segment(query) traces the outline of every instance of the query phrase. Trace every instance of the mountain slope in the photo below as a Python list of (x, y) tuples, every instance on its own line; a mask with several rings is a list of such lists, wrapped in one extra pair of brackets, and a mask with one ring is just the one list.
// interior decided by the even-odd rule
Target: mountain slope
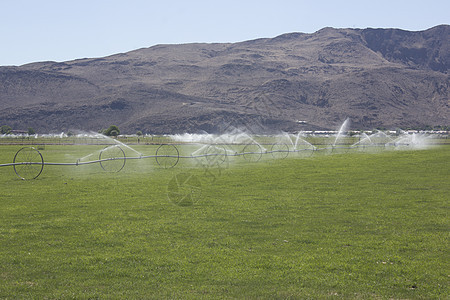
[[(82, 59), (60, 63), (52, 62), (40, 62), (17, 67), (0, 67), (0, 123), (19, 129), (34, 128), (38, 131), (97, 130), (116, 123), (124, 132), (134, 133), (138, 130), (150, 133), (196, 132), (200, 131), (219, 132), (230, 126), (243, 127), (255, 132), (292, 131), (305, 129), (336, 128), (345, 118), (350, 117), (354, 128), (365, 129), (433, 125), (449, 125), (449, 25), (441, 25), (425, 31), (411, 32), (395, 29), (341, 29), (325, 28), (313, 34), (291, 33), (272, 38), (259, 39), (237, 43), (207, 44), (160, 45), (102, 58)], [(300, 125), (297, 120), (307, 121)]]

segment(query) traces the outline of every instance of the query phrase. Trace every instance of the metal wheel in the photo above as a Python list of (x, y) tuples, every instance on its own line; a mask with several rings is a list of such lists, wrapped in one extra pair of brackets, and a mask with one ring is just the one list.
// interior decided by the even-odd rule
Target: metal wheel
[(126, 158), (125, 154), (121, 147), (117, 145), (113, 145), (107, 147), (101, 151), (99, 155), (100, 165), (102, 169), (108, 172), (120, 172), (123, 168), (125, 166)]
[(44, 161), (42, 156), (39, 151), (32, 147), (24, 147), (19, 150), (15, 155), (13, 161), (14, 165), (13, 165), (16, 175), (23, 180), (28, 180), (37, 178), (42, 172), (44, 165)]
[(289, 154), (289, 147), (287, 144), (283, 143), (276, 143), (272, 145), (271, 150), (272, 157), (276, 159), (282, 159), (286, 158)]
[(220, 145), (209, 145), (205, 152), (206, 156), (206, 160), (208, 161), (208, 165), (220, 165), (224, 163), (226, 161), (227, 157), (227, 153), (225, 147), (224, 147)]
[(262, 155), (262, 149), (260, 145), (256, 144), (248, 144), (244, 147), (243, 152), (244, 159), (250, 162), (257, 162), (261, 159)]
[(179, 152), (176, 146), (169, 144), (164, 144), (159, 146), (156, 152), (156, 161), (158, 165), (164, 168), (171, 168), (178, 164), (179, 158)]

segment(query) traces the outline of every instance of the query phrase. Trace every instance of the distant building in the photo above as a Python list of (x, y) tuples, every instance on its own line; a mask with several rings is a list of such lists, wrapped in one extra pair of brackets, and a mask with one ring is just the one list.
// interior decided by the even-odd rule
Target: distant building
[(22, 134), (28, 134), (28, 131), (20, 130), (11, 130), (10, 133), (11, 134), (19, 135)]

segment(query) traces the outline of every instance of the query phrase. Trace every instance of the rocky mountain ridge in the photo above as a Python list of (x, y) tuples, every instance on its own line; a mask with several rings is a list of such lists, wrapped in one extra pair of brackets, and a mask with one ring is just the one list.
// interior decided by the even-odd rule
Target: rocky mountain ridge
[(147, 133), (222, 132), (232, 127), (241, 127), (253, 132), (264, 133), (313, 129), (334, 129), (348, 117), (352, 120), (352, 128), (359, 129), (449, 125), (448, 71), (450, 62), (449, 39), (450, 26), (442, 25), (423, 31), (413, 32), (396, 29), (344, 29), (324, 28), (312, 34), (290, 33), (271, 38), (265, 38), (237, 43), (198, 43), (175, 45), (159, 45), (101, 58), (80, 59), (66, 62), (41, 62), (15, 67), (0, 67), (0, 123), (19, 129), (34, 128), (39, 132), (56, 132), (74, 130), (99, 130), (115, 123), (123, 132), (134, 133), (139, 130)]

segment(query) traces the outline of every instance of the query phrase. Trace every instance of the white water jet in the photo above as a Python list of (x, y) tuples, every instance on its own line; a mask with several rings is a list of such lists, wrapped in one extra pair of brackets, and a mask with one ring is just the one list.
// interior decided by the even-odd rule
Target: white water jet
[(191, 156), (195, 156), (204, 154), (204, 152), (209, 146), (210, 145), (207, 144), (203, 145), (198, 149), (191, 153)]
[[(296, 134), (297, 135), (285, 132), (284, 132), (280, 135), (275, 136), (276, 138), (276, 143), (289, 145), (288, 146), (294, 151), (299, 150), (303, 150), (306, 148), (314, 150), (316, 148), (310, 143), (301, 137), (305, 137), (305, 135), (303, 131), (301, 131)], [(302, 145), (301, 149), (298, 148)]]
[(78, 159), (77, 160), (77, 161), (82, 162), (88, 159), (92, 159), (97, 160), (101, 152), (112, 148), (113, 147), (119, 146), (123, 148), (122, 150), (128, 149), (140, 157), (141, 157), (145, 156), (140, 152), (125, 144), (117, 140), (99, 133), (92, 132), (88, 133), (83, 132), (76, 134), (76, 137), (81, 139), (82, 138), (88, 138), (105, 141), (110, 145), (105, 148), (100, 150), (95, 151), (85, 156)]
[(334, 142), (333, 145), (334, 146), (336, 146), (337, 143), (340, 138), (345, 135), (346, 131), (347, 132), (350, 125), (350, 120), (348, 117), (343, 123), (339, 129)]
[(293, 148), (291, 149), (295, 149), (295, 145), (293, 139), (292, 140), (292, 135), (286, 132), (283, 132), (283, 137), (289, 142), (291, 147)]
[(83, 157), (78, 159), (78, 161), (84, 161), (88, 158), (94, 155), (95, 153), (96, 152), (89, 154)]
[[(262, 152), (267, 152), (266, 148), (259, 143), (249, 134), (237, 128), (233, 128), (228, 132), (219, 135), (206, 133), (198, 134), (191, 134), (189, 133), (170, 135), (169, 136), (173, 141), (187, 143), (200, 144), (200, 147), (191, 153), (191, 156), (195, 156), (207, 154), (211, 154), (211, 147), (216, 147), (217, 151), (230, 156), (236, 155), (241, 150), (233, 149), (237, 145), (246, 145), (253, 144), (259, 146)], [(220, 147), (216, 145), (222, 145)]]
[(431, 146), (430, 142), (430, 138), (428, 135), (424, 134), (418, 134), (414, 133), (410, 134), (409, 133), (405, 133), (401, 135), (396, 139), (386, 144), (386, 146), (392, 146), (397, 150), (421, 150), (429, 148)]
[(393, 141), (393, 139), (384, 132), (383, 131), (379, 131), (370, 135), (370, 138), (373, 144), (379, 145), (383, 145)]
[(372, 144), (371, 138), (366, 133), (362, 133), (360, 136), (360, 140), (357, 142), (351, 145), (351, 147), (367, 146), (368, 144)]
[[(299, 147), (301, 145), (306, 146), (307, 149), (315, 150), (317, 148), (303, 138), (301, 137), (306, 137), (303, 131), (301, 131), (295, 136), (295, 140), (294, 149), (296, 150), (300, 150)], [(305, 149), (305, 147), (304, 147), (301, 149)]]
[(206, 144), (211, 143), (218, 137), (215, 135), (206, 133), (198, 134), (185, 133), (181, 134), (169, 135), (169, 136), (173, 141), (185, 143), (204, 143)]
[(119, 145), (124, 147), (125, 148), (130, 150), (136, 154), (140, 157), (144, 156), (142, 153), (134, 149), (126, 144), (123, 143), (117, 140), (99, 133), (96, 133), (94, 136), (94, 138), (98, 138), (107, 140), (108, 141), (112, 142), (116, 145)]
[(295, 134), (284, 132), (281, 134), (275, 136), (275, 144), (281, 145), (286, 145), (289, 151), (298, 153), (298, 155), (303, 156), (310, 156), (316, 147), (311, 144), (301, 137), (305, 137), (303, 130)]

